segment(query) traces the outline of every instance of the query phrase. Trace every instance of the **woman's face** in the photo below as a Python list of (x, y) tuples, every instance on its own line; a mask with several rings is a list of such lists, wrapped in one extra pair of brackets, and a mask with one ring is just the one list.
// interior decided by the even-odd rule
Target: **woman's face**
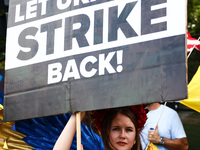
[(132, 148), (136, 141), (135, 142), (136, 132), (135, 125), (133, 123), (130, 119), (130, 118), (120, 113), (116, 115), (116, 116), (113, 120), (111, 124), (111, 126), (109, 134), (110, 145), (113, 149), (122, 150), (130, 150)]

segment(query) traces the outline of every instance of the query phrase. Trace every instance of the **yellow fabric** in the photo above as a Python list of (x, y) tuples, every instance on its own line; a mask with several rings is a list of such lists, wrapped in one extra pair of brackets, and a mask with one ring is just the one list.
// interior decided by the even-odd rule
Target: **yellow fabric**
[(4, 139), (8, 139), (6, 138), (11, 137), (15, 139), (21, 139), (26, 136), (21, 133), (16, 131), (15, 131), (11, 129), (13, 125), (13, 123), (11, 122), (8, 122), (0, 124), (0, 138)]
[(8, 149), (7, 143), (6, 140), (5, 140), (3, 148), (6, 149)]
[(2, 122), (3, 118), (3, 110), (0, 110), (0, 124)]
[(19, 132), (15, 131), (11, 129), (14, 124), (14, 122), (10, 122), (2, 123), (1, 122), (3, 119), (3, 110), (0, 110), (0, 137), (2, 140), (3, 138), (5, 142), (1, 141), (0, 142), (0, 150), (8, 150), (6, 149), (13, 150), (30, 150), (35, 149), (23, 141), (23, 137), (25, 137), (25, 135)]
[(150, 142), (147, 148), (144, 149), (146, 150), (159, 150), (157, 146)]
[(200, 112), (200, 65), (196, 73), (188, 85), (188, 99), (186, 99), (182, 101), (179, 102), (194, 110), (198, 112)]
[(3, 105), (0, 104), (0, 110), (3, 110)]

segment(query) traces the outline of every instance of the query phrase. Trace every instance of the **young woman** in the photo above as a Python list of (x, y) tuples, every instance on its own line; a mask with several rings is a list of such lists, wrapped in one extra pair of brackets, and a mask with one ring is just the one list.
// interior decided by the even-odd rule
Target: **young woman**
[[(118, 108), (102, 110), (94, 111), (93, 113), (95, 118), (94, 122), (101, 133), (102, 138), (104, 145), (105, 150), (142, 150), (141, 146), (139, 134), (140, 128), (142, 128), (146, 120), (146, 113), (142, 105), (137, 105), (137, 106)], [(62, 132), (56, 143), (54, 147), (54, 150), (69, 150), (76, 130), (76, 121), (75, 114), (72, 114), (72, 115), (66, 126)], [(83, 118), (85, 113), (82, 113), (82, 118)]]

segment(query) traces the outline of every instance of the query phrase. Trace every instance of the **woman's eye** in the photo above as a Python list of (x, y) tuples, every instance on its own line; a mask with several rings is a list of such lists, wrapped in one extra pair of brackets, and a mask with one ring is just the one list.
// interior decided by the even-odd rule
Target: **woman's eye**
[(119, 128), (113, 128), (113, 131), (119, 131)]
[(133, 130), (131, 129), (126, 129), (127, 132), (133, 132)]

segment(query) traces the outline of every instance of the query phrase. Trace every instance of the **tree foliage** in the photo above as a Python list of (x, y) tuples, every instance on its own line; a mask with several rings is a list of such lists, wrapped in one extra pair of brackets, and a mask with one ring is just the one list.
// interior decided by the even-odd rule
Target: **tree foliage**
[(191, 35), (200, 35), (200, 1), (198, 0), (188, 0), (188, 30), (190, 31)]

